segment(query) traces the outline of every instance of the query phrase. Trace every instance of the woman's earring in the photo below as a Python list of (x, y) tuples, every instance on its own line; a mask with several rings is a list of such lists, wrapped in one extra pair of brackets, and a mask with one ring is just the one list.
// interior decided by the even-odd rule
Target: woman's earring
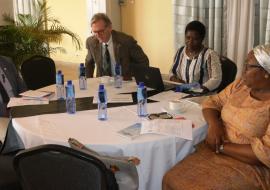
[(266, 74), (265, 73), (264, 78), (268, 79), (270, 77), (268, 76), (270, 75)]

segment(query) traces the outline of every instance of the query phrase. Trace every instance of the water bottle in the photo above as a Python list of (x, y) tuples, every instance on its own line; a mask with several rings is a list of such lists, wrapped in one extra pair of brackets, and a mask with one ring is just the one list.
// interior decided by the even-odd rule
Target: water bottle
[(73, 85), (71, 80), (69, 80), (67, 81), (66, 90), (66, 107), (67, 113), (72, 114), (74, 114), (76, 111), (76, 107), (75, 94), (74, 85)]
[(114, 83), (115, 88), (121, 88), (122, 86), (122, 79), (121, 66), (120, 64), (116, 64), (115, 66), (115, 70)]
[(86, 69), (83, 63), (81, 63), (79, 69), (79, 84), (80, 90), (86, 90), (87, 88), (87, 84), (86, 73)]
[(201, 85), (197, 82), (192, 82), (194, 83), (190, 83), (190, 90), (193, 91), (191, 90), (201, 89)]
[(143, 82), (140, 82), (138, 86), (137, 93), (137, 112), (138, 116), (142, 117), (147, 116), (147, 91), (146, 87), (145, 87)]
[(104, 87), (104, 84), (100, 84), (99, 86), (98, 95), (98, 119), (101, 120), (107, 120), (107, 98), (106, 91)]
[(59, 71), (56, 74), (56, 95), (58, 100), (62, 100), (65, 99), (65, 95), (64, 82), (64, 75), (63, 75), (61, 70), (57, 70)]

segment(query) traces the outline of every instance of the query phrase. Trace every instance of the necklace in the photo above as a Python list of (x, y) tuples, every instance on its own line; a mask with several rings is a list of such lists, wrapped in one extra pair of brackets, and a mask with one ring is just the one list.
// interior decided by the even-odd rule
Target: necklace
[(200, 49), (196, 50), (191, 52), (190, 50), (186, 49), (186, 53), (187, 55), (190, 59), (194, 59), (194, 58), (198, 57), (198, 56), (201, 52), (204, 47), (203, 45)]

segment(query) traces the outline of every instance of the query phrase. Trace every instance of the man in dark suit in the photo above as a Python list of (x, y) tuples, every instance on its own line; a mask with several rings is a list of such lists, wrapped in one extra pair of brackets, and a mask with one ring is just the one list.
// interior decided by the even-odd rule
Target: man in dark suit
[(122, 67), (122, 72), (123, 78), (127, 80), (131, 79), (132, 75), (132, 65), (139, 64), (143, 66), (149, 66), (149, 61), (147, 57), (140, 46), (138, 45), (136, 40), (132, 37), (128, 35), (118, 31), (112, 30), (112, 24), (110, 20), (106, 14), (102, 13), (97, 13), (92, 17), (91, 22), (91, 27), (93, 36), (89, 37), (86, 42), (86, 47), (88, 51), (85, 64), (86, 64), (87, 73), (87, 77), (93, 77), (95, 67), (97, 68), (96, 75), (97, 77), (106, 75), (111, 76), (115, 76), (115, 64), (120, 64)]
[[(19, 75), (13, 63), (10, 58), (4, 56), (0, 56), (0, 150), (2, 149), (1, 145), (3, 142), (5, 138), (8, 126), (10, 120), (9, 116), (9, 112), (7, 108), (7, 102), (8, 104), (10, 98), (16, 96), (20, 93), (26, 90), (26, 86), (23, 81), (21, 77)], [(14, 133), (11, 130), (10, 134)]]
[(26, 90), (26, 87), (23, 81), (19, 75), (13, 63), (10, 58), (4, 56), (0, 56), (0, 117), (3, 116), (8, 116), (7, 107), (6, 107), (10, 97), (13, 97)]

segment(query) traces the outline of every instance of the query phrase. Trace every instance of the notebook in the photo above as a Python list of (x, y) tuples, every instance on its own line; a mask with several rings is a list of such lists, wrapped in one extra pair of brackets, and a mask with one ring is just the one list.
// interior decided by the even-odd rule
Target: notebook
[(137, 84), (140, 82), (144, 82), (147, 87), (152, 88), (159, 91), (170, 90), (175, 88), (176, 84), (174, 84), (168, 83), (163, 81), (162, 78), (160, 71), (160, 69), (155, 67), (136, 66), (134, 68), (133, 66), (134, 76)]

